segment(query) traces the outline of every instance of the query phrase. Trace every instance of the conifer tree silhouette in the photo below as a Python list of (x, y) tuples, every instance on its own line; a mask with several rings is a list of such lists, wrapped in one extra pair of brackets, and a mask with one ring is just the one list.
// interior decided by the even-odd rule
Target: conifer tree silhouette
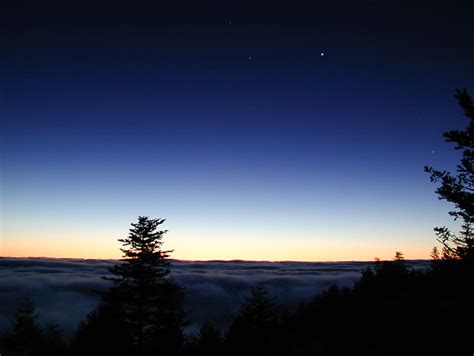
[(146, 348), (159, 348), (162, 354), (173, 354), (182, 342), (182, 328), (184, 324), (184, 313), (181, 308), (182, 298), (182, 288), (168, 278), (170, 263), (168, 259), (169, 255), (172, 251), (161, 250), (163, 235), (168, 231), (157, 228), (166, 221), (162, 219), (151, 219), (144, 216), (140, 216), (137, 223), (133, 223), (127, 238), (118, 240), (124, 245), (121, 249), (123, 253), (122, 263), (110, 268), (113, 277), (107, 277), (114, 283), (109, 293), (121, 305), (135, 345), (140, 352)]
[(445, 142), (452, 142), (456, 144), (455, 149), (462, 150), (462, 158), (460, 162), (457, 166), (457, 174), (454, 175), (447, 171), (442, 171), (426, 166), (424, 170), (430, 174), (430, 181), (441, 184), (436, 191), (440, 200), (445, 200), (454, 204), (455, 209), (449, 213), (456, 220), (460, 219), (462, 222), (461, 231), (458, 233), (454, 233), (444, 226), (435, 228), (438, 240), (443, 246), (443, 257), (446, 259), (469, 259), (471, 262), (474, 258), (474, 236), (472, 225), (474, 222), (474, 104), (466, 89), (463, 90), (456, 90), (455, 97), (464, 111), (464, 115), (470, 120), (465, 130), (453, 130), (444, 133)]
[(241, 304), (239, 312), (234, 318), (226, 334), (226, 341), (227, 351), (232, 354), (261, 355), (272, 354), (270, 340), (277, 335), (278, 317), (276, 304), (270, 296), (268, 290), (263, 287), (252, 287), (250, 296), (246, 298), (245, 302)]
[(101, 355), (108, 354), (122, 356), (129, 355), (133, 352), (131, 336), (126, 323), (124, 314), (117, 299), (112, 297), (110, 291), (104, 295), (100, 304), (97, 308), (87, 315), (84, 321), (81, 322), (71, 341), (71, 345), (72, 355)]
[(38, 315), (34, 304), (29, 297), (25, 297), (20, 302), (14, 315), (12, 323), (12, 331), (7, 340), (7, 348), (14, 354), (23, 356), (24, 355), (34, 355), (39, 354), (43, 334), (41, 328), (37, 322)]

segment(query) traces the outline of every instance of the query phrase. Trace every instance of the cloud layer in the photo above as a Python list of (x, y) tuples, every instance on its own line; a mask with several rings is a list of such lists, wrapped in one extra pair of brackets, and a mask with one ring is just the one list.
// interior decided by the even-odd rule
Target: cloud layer
[[(342, 286), (350, 286), (359, 278), (361, 270), (370, 264), (363, 262), (259, 262), (237, 261), (173, 261), (172, 277), (185, 288), (186, 303), (185, 308), (190, 311), (191, 331), (195, 330), (202, 321), (209, 320), (222, 328), (226, 325), (252, 286), (264, 286), (268, 288), (277, 301), (291, 309), (299, 302), (306, 300), (331, 284)], [(41, 322), (55, 321), (61, 325), (69, 335), (74, 331), (80, 321), (96, 306), (99, 299), (99, 292), (107, 288), (110, 282), (103, 280), (102, 276), (108, 275), (107, 269), (118, 262), (113, 260), (28, 258), (0, 258), (0, 331), (9, 329), (9, 322), (19, 298), (28, 295), (35, 301)], [(420, 261), (409, 262), (417, 268), (424, 268), (428, 262)]]

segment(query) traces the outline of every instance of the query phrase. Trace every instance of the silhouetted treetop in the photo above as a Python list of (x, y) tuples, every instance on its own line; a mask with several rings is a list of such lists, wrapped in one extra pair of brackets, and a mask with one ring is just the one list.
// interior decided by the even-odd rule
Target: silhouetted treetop
[(437, 170), (431, 167), (425, 167), (425, 171), (431, 174), (430, 181), (441, 184), (436, 191), (440, 199), (454, 204), (455, 209), (449, 213), (455, 220), (462, 219), (462, 225), (461, 230), (458, 234), (453, 233), (446, 227), (436, 227), (435, 229), (438, 239), (444, 247), (443, 252), (444, 258), (451, 258), (472, 259), (474, 255), (474, 237), (472, 229), (472, 225), (474, 221), (474, 104), (466, 89), (462, 90), (456, 90), (455, 97), (464, 111), (464, 115), (470, 120), (465, 130), (453, 130), (444, 133), (445, 141), (455, 143), (455, 149), (462, 150), (462, 157), (460, 162), (457, 166), (456, 175), (451, 174), (450, 172)]
[(18, 355), (31, 355), (38, 354), (41, 347), (43, 332), (37, 321), (38, 317), (34, 303), (29, 297), (21, 299), (15, 312), (12, 322), (12, 329), (10, 334), (7, 338), (7, 349)]
[(269, 291), (263, 287), (252, 287), (250, 296), (246, 298), (246, 301), (240, 307), (239, 317), (249, 323), (253, 326), (256, 327), (275, 321), (276, 315), (276, 305), (272, 298), (270, 298)]
[[(117, 277), (108, 278), (117, 283), (140, 283), (146, 280), (159, 280), (169, 274), (169, 269), (170, 263), (167, 259), (172, 251), (161, 251), (162, 239), (167, 230), (158, 230), (158, 226), (164, 223), (166, 219), (150, 219), (147, 217), (140, 216), (137, 223), (132, 223), (132, 227), (127, 238), (118, 240), (125, 247), (120, 249), (123, 253), (122, 263), (111, 268), (109, 271)], [(140, 274), (136, 274), (139, 269)]]
[(16, 338), (24, 340), (31, 339), (37, 337), (41, 334), (41, 330), (39, 325), (37, 323), (38, 313), (37, 315), (35, 306), (30, 298), (26, 297), (21, 300), (16, 311), (15, 312), (13, 322), (12, 320), (13, 333)]
[[(138, 216), (138, 222), (132, 224), (128, 237), (119, 240), (123, 245), (123, 257), (120, 264), (109, 269), (114, 277), (106, 277), (115, 284), (104, 298), (104, 302), (118, 305), (122, 308), (125, 321), (133, 338), (133, 342), (140, 352), (145, 348), (149, 349), (156, 348), (157, 343), (162, 343), (160, 348), (162, 354), (172, 354), (182, 341), (182, 327), (184, 323), (184, 313), (181, 308), (182, 302), (182, 288), (168, 278), (170, 263), (168, 259), (170, 251), (161, 250), (163, 236), (168, 230), (159, 230), (159, 226), (164, 223), (166, 219), (153, 219), (143, 216)], [(169, 350), (165, 347), (172, 344)]]
[(398, 251), (396, 251), (395, 255), (394, 260), (398, 262), (404, 262), (404, 256), (402, 252)]
[(241, 305), (238, 313), (234, 318), (226, 333), (226, 340), (225, 344), (232, 355), (258, 355), (275, 354), (273, 351), (273, 345), (269, 342), (277, 333), (278, 321), (277, 306), (273, 299), (270, 297), (267, 289), (263, 287), (252, 287), (250, 294)]

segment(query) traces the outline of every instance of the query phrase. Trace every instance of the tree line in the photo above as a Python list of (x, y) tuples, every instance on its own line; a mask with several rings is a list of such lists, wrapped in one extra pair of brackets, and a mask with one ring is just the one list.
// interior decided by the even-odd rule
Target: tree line
[(464, 131), (450, 131), (444, 134), (445, 140), (456, 144), (455, 148), (463, 153), (456, 174), (425, 167), (432, 181), (439, 184), (436, 191), (439, 198), (453, 203), (455, 208), (450, 215), (461, 222), (459, 232), (455, 233), (444, 227), (434, 228), (442, 248), (433, 248), (431, 266), (428, 270), (416, 270), (407, 266), (402, 253), (398, 251), (392, 261), (376, 261), (373, 266), (366, 268), (352, 288), (331, 287), (289, 312), (273, 298), (267, 289), (261, 286), (254, 286), (225, 330), (220, 330), (208, 322), (201, 325), (199, 332), (190, 336), (185, 333), (189, 315), (183, 308), (184, 289), (173, 280), (170, 271), (169, 252), (162, 249), (162, 240), (167, 230), (160, 229), (165, 220), (141, 216), (132, 225), (127, 238), (121, 239), (123, 256), (120, 263), (109, 269), (112, 286), (102, 294), (99, 305), (82, 321), (69, 342), (65, 342), (60, 326), (53, 323), (43, 327), (39, 325), (33, 302), (28, 299), (21, 301), (13, 317), (10, 330), (3, 333), (0, 342), (0, 355), (162, 355), (173, 356), (184, 355), (392, 355), (408, 354), (429, 355), (453, 355), (472, 354), (474, 347), (471, 324), (474, 317), (474, 238), (472, 230), (474, 206), (473, 194), (474, 186), (474, 104), (467, 91), (457, 91), (455, 96), (470, 122)]

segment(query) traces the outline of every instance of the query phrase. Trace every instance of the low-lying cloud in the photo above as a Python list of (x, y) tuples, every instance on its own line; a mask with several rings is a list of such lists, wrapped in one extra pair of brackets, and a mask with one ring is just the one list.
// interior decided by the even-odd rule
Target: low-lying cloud
[[(172, 276), (180, 284), (185, 287), (185, 307), (190, 313), (191, 331), (204, 321), (209, 320), (221, 327), (225, 327), (253, 285), (267, 287), (277, 302), (291, 309), (301, 301), (305, 301), (332, 284), (350, 287), (360, 276), (360, 271), (371, 263), (359, 262), (260, 262), (238, 261), (173, 261)], [(80, 322), (99, 302), (99, 293), (107, 288), (111, 283), (101, 278), (108, 275), (108, 268), (116, 264), (117, 260), (26, 258), (0, 258), (0, 331), (8, 330), (15, 307), (22, 296), (30, 296), (36, 304), (41, 322), (55, 321), (62, 326), (69, 336)], [(421, 268), (426, 266), (426, 262), (413, 260), (412, 265)]]

